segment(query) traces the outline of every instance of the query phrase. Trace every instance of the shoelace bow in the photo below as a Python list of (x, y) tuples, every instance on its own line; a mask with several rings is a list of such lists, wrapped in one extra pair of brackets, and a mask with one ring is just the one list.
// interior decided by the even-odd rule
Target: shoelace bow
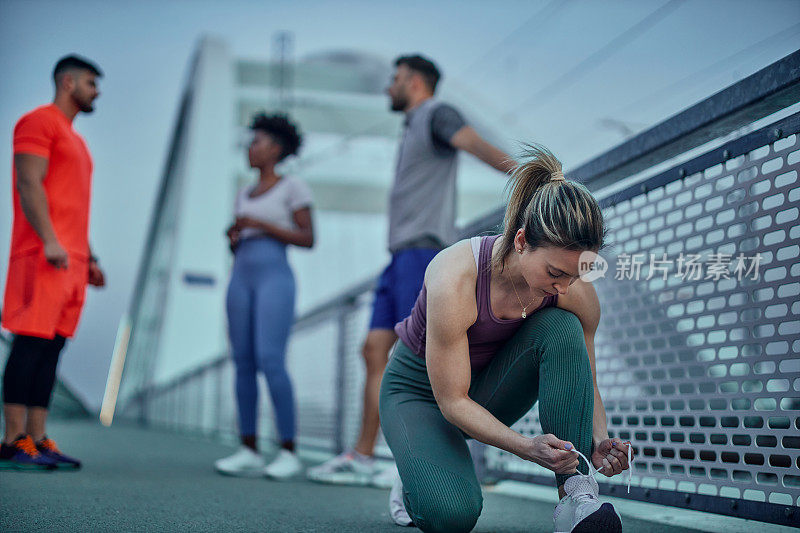
[[(632, 468), (631, 464), (633, 460), (632, 455), (632, 446), (630, 441), (623, 442), (627, 447), (628, 471), (627, 493), (630, 493), (630, 487), (632, 475)], [(586, 463), (589, 469), (589, 475), (593, 477), (601, 470), (605, 467), (603, 466), (597, 469), (594, 468), (592, 463), (579, 451), (574, 447), (571, 449), (576, 452)]]
[(41, 454), (36, 447), (33, 439), (29, 436), (15, 441), (15, 445), (25, 453), (33, 458), (37, 457)]

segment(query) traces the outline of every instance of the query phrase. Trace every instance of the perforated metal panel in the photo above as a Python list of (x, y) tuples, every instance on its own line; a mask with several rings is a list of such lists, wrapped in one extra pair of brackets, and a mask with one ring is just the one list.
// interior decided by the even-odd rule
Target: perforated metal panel
[[(800, 505), (800, 254), (800, 181), (800, 144), (795, 134), (618, 203), (612, 197), (603, 202), (612, 247), (600, 254), (610, 263), (606, 277), (594, 282), (604, 312), (596, 340), (597, 376), (608, 418), (610, 435), (632, 440), (638, 456), (634, 464), (633, 486), (788, 505)], [(496, 449), (486, 449), (486, 465), (494, 474), (515, 473), (552, 476), (551, 472)], [(514, 429), (528, 435), (542, 434), (536, 406)], [(687, 267), (689, 255), (698, 255), (699, 275)], [(598, 476), (598, 480), (618, 484), (626, 480), (621, 476), (609, 479)], [(642, 259), (636, 276), (636, 259)], [(752, 260), (760, 253), (760, 265)]]

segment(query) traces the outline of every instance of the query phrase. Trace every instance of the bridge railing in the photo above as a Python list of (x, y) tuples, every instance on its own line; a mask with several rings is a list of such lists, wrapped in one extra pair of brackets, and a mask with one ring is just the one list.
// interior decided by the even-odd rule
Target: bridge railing
[[(630, 496), (620, 489), (621, 478), (600, 479), (603, 493), (782, 524), (797, 524), (800, 519), (800, 253), (800, 232), (800, 112), (800, 55), (798, 51), (566, 174), (591, 188), (603, 208), (612, 246), (600, 253), (608, 263), (606, 275), (595, 282), (604, 313), (596, 340), (598, 383), (608, 416), (610, 434), (633, 442), (636, 452)], [(289, 369), (296, 385), (300, 445), (338, 452), (354, 444), (360, 418), (363, 374), (359, 351), (367, 328), (373, 278), (297, 319), (289, 345)], [(163, 427), (231, 437), (236, 434), (232, 363), (225, 355), (171, 382), (143, 388), (121, 413)], [(552, 484), (551, 472), (497, 449), (484, 447), (478, 452), (482, 475)], [(501, 209), (463, 229), (462, 237), (496, 231), (502, 219)], [(526, 435), (542, 432), (535, 408), (513, 427)], [(272, 416), (265, 403), (261, 417)], [(377, 453), (389, 454), (382, 443)]]

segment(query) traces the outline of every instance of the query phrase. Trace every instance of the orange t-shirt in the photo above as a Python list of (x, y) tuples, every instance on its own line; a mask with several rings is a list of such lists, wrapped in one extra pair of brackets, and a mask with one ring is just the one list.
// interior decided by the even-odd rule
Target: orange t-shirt
[[(43, 184), (47, 198), (50, 218), (59, 242), (69, 254), (86, 260), (89, 255), (88, 235), (91, 191), (92, 159), (85, 141), (72, 127), (72, 123), (57, 106), (52, 104), (39, 107), (21, 117), (14, 129), (13, 154), (31, 154), (48, 159), (47, 171)], [(16, 186), (17, 174), (12, 162), (14, 215), (10, 253), (11, 258), (43, 248), (43, 244), (22, 210)]]

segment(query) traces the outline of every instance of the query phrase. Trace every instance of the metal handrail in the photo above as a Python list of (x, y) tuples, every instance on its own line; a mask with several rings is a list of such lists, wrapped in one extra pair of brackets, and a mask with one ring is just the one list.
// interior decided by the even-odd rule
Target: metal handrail
[(645, 131), (570, 171), (570, 175), (576, 176), (595, 190), (611, 184), (621, 178), (633, 175), (715, 138), (719, 138), (741, 127), (776, 112), (800, 101), (800, 51), (796, 51)]

